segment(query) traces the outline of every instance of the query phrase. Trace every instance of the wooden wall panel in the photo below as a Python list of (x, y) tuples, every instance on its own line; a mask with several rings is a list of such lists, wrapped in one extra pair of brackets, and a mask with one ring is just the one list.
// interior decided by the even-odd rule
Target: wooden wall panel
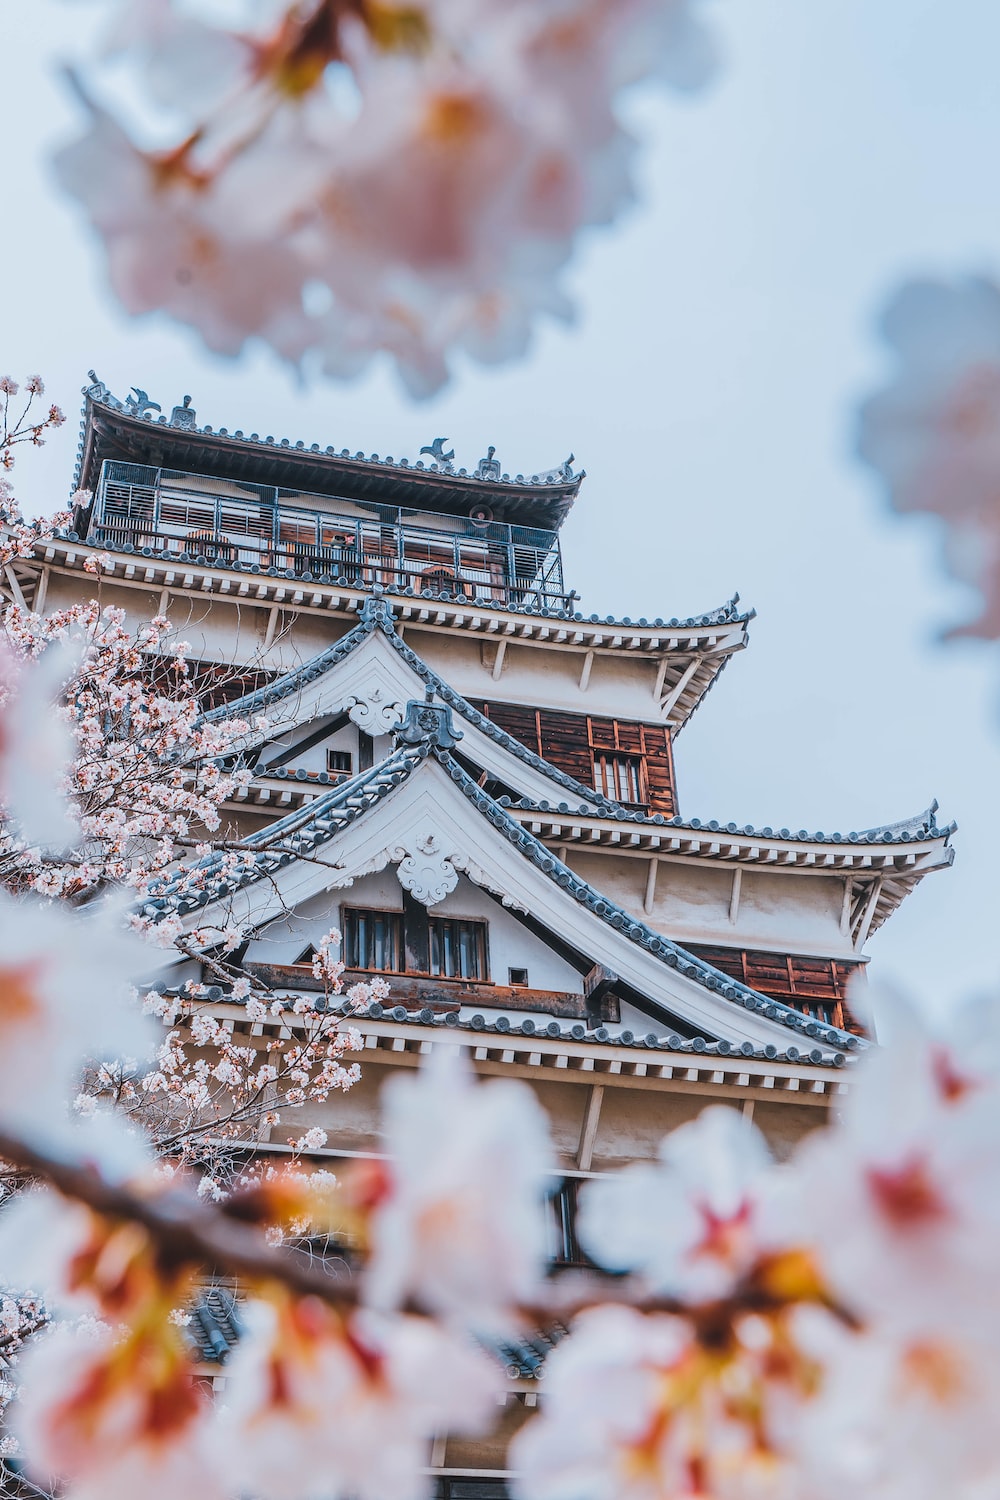
[(676, 811), (672, 749), (669, 730), (664, 726), (654, 726), (540, 708), (536, 709), (493, 702), (480, 702), (473, 705), (527, 747), (588, 787), (594, 786), (594, 755), (619, 753), (640, 758), (644, 797), (642, 805), (647, 812), (673, 816)]
[(792, 1004), (798, 1010), (858, 1034), (864, 1034), (863, 1029), (851, 1013), (846, 1000), (848, 982), (860, 966), (855, 962), (778, 954), (757, 950), (744, 950), (691, 944), (688, 950), (723, 972), (771, 998)]

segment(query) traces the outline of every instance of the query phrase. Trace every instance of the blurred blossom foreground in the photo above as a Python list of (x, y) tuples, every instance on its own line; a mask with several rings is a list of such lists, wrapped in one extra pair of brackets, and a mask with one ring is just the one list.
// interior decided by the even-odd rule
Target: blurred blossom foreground
[[(294, 4), (247, 0), (234, 7), (242, 24), (214, 25), (182, 0), (120, 0), (111, 5), (101, 55), (77, 75), (77, 86), (91, 120), (87, 132), (58, 155), (58, 178), (83, 205), (105, 247), (113, 290), (129, 313), (161, 310), (196, 329), (211, 350), (235, 356), (254, 337), (297, 366), (310, 354), (327, 376), (352, 376), (379, 350), (390, 355), (411, 393), (428, 396), (445, 382), (456, 350), (490, 364), (522, 355), (541, 316), (568, 318), (573, 311), (560, 279), (582, 229), (615, 221), (634, 196), (631, 167), (636, 144), (618, 116), (624, 91), (650, 80), (684, 92), (700, 88), (714, 72), (714, 48), (697, 0), (307, 0)], [(130, 122), (98, 102), (105, 63), (124, 61), (149, 118)]]
[(951, 573), (979, 595), (979, 613), (952, 634), (994, 638), (1000, 635), (1000, 285), (982, 276), (968, 276), (948, 282), (928, 279), (906, 283), (891, 299), (883, 315), (882, 330), (895, 362), (892, 381), (862, 406), (859, 439), (860, 452), (884, 481), (893, 507), (900, 512), (927, 512), (940, 518), (943, 526), (945, 562)]

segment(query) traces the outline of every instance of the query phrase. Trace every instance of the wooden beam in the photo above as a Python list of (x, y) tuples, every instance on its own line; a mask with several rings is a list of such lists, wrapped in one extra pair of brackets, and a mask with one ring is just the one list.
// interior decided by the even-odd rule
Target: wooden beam
[[(559, 992), (473, 981), (453, 980), (430, 975), (384, 974), (390, 990), (386, 1006), (402, 1005), (409, 1010), (429, 1009), (441, 1012), (456, 1011), (463, 1006), (517, 1011), (542, 1012), (563, 1019), (585, 1021), (589, 1018), (583, 993)], [(277, 991), (323, 992), (324, 984), (313, 976), (311, 965), (281, 965), (250, 962), (245, 965), (247, 974), (259, 979)], [(372, 977), (369, 972), (346, 970), (343, 977), (345, 990)]]
[(882, 878), (880, 875), (873, 883), (864, 910), (855, 940), (854, 945), (856, 951), (860, 951), (863, 947), (868, 938), (882, 889)]
[(43, 613), (51, 570), (47, 565), (42, 572), (39, 582), (34, 603), (34, 611), (39, 614)]
[(589, 684), (595, 653), (592, 648), (586, 652), (581, 672), (579, 684), (579, 690), (584, 693), (587, 689)]
[(733, 872), (729, 910), (729, 923), (734, 926), (738, 921), (743, 870), (741, 866), (737, 866)]
[(267, 651), (272, 645), (277, 627), (279, 610), (276, 605), (271, 608), (268, 619), (263, 645), (263, 650)]
[(853, 896), (853, 878), (849, 877), (845, 880), (843, 901), (840, 922), (840, 930), (842, 934), (848, 934), (850, 929), (850, 921)]
[(161, 616), (167, 616), (168, 612), (170, 595), (168, 588), (163, 588), (161, 592), (157, 612)]
[(693, 678), (701, 663), (700, 657), (695, 657), (686, 669), (662, 705), (663, 716), (668, 720), (682, 694)]
[(656, 885), (659, 862), (659, 858), (655, 856), (649, 859), (643, 906), (644, 914), (650, 915), (654, 908)]
[(588, 1017), (603, 1021), (611, 1018), (607, 1003), (611, 998), (616, 985), (620, 982), (619, 976), (601, 964), (597, 964), (584, 976), (583, 985)]
[(4, 570), (11, 592), (15, 601), (21, 609), (27, 610), (26, 602), (19, 583), (11, 566), (7, 565)]
[(577, 1167), (583, 1171), (589, 1171), (592, 1163), (604, 1093), (604, 1085), (594, 1085), (590, 1091), (585, 1112), (577, 1156)]
[(501, 675), (504, 665), (508, 642), (506, 637), (502, 637), (497, 646), (491, 675), (494, 682), (498, 681)]

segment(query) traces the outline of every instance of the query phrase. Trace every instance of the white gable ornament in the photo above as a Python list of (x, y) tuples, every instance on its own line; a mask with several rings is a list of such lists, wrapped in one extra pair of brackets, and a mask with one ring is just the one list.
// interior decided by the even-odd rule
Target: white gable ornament
[(352, 694), (344, 700), (344, 705), (351, 720), (365, 733), (375, 738), (388, 734), (399, 725), (403, 717), (402, 706), (398, 699), (389, 698), (377, 683), (371, 683), (361, 694)]
[(389, 858), (401, 857), (397, 866), (397, 876), (402, 887), (413, 895), (416, 900), (429, 907), (438, 903), (454, 890), (458, 882), (458, 873), (447, 855), (440, 840), (433, 831), (425, 831), (414, 840), (415, 853), (408, 853), (403, 849), (394, 852)]

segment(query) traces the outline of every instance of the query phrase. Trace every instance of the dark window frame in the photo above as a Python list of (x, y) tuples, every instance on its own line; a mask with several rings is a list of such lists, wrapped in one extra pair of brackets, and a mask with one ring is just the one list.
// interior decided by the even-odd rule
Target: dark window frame
[[(346, 968), (353, 971), (407, 975), (479, 983), (490, 983), (489, 924), (485, 919), (430, 914), (417, 903), (405, 904), (402, 909), (341, 906), (342, 954)], [(420, 935), (410, 930), (416, 918), (424, 931)], [(426, 968), (414, 960), (414, 954), (426, 955)], [(393, 964), (385, 963), (386, 957), (393, 959)]]
[[(341, 911), (342, 949), (343, 960), (347, 969), (376, 973), (404, 973), (402, 965), (404, 952), (403, 915), (402, 910), (375, 908), (342, 906)], [(395, 957), (395, 963), (378, 962), (378, 947), (389, 941), (390, 957)], [(380, 923), (389, 931), (381, 936), (377, 930)]]

